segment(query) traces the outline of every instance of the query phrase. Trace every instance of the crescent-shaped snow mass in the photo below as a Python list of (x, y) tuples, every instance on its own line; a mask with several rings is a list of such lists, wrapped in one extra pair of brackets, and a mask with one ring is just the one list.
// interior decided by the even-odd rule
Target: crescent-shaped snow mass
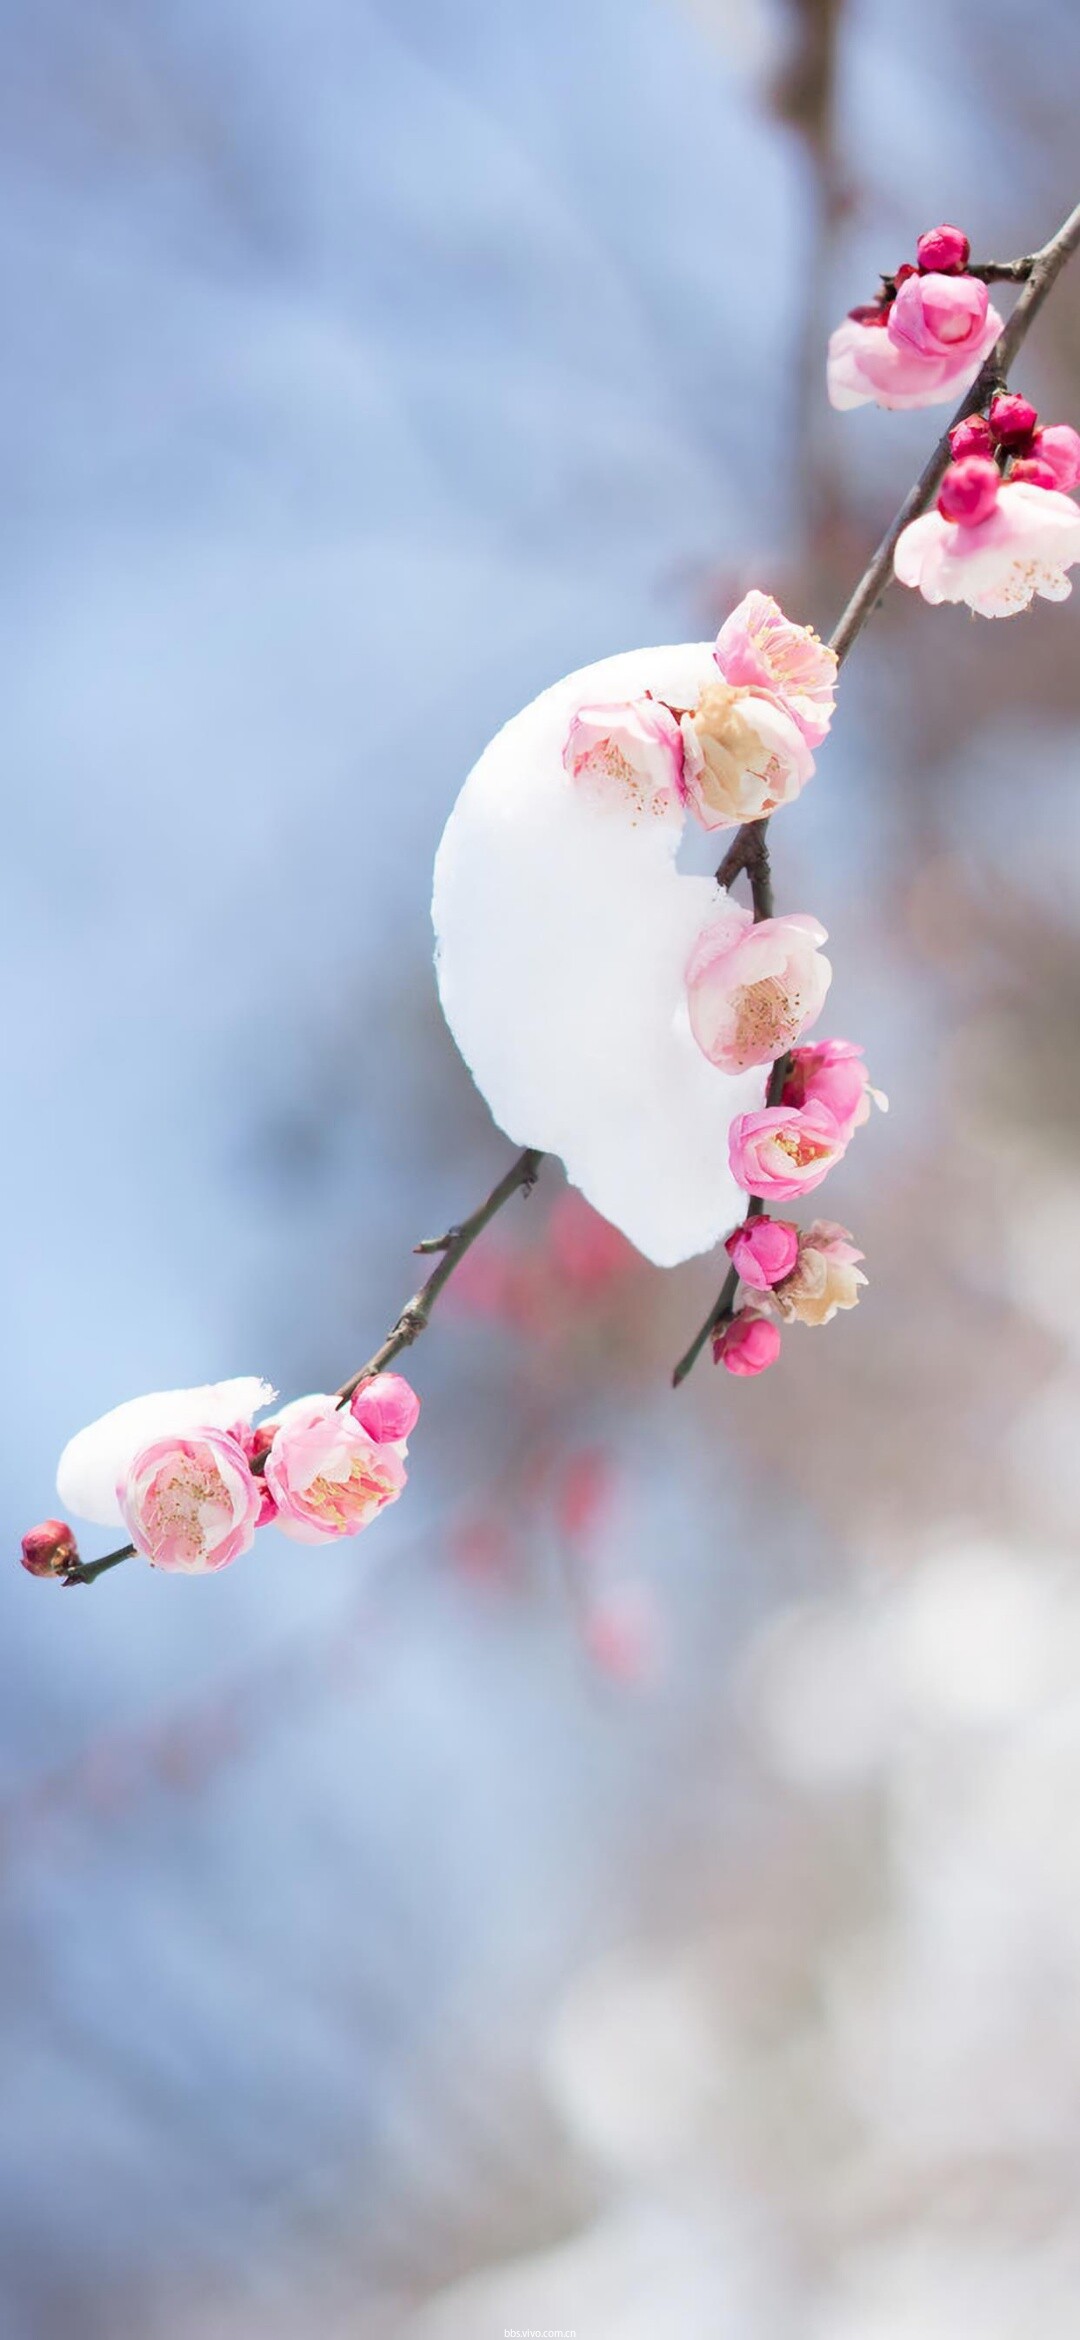
[(582, 704), (627, 701), (648, 692), (676, 706), (692, 706), (716, 674), (711, 644), (688, 644), (625, 652), (582, 669), (553, 685), (504, 726), (469, 774), (446, 826), (435, 864), (433, 910), (439, 991), (448, 1026), (496, 1121), (514, 1143), (557, 1154), (588, 1201), (655, 1263), (666, 1267), (711, 1248), (743, 1213), (746, 1200), (728, 1170), (728, 1131), (733, 1115), (762, 1105), (767, 1073), (724, 1074), (709, 1066), (688, 1029), (684, 974), (692, 945), (717, 903), (715, 883), (674, 867), (682, 823), (676, 818), (633, 818), (620, 803), (596, 803), (575, 786), (563, 768), (562, 750), (572, 716)]

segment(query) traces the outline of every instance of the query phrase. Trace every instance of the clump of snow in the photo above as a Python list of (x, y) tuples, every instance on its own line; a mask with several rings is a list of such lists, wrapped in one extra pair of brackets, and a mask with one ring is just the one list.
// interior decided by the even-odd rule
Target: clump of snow
[(245, 1377), (174, 1391), (149, 1393), (123, 1403), (78, 1432), (64, 1448), (57, 1470), (57, 1489), (64, 1509), (98, 1525), (121, 1526), (125, 1520), (115, 1492), (138, 1452), (161, 1437), (183, 1436), (202, 1428), (232, 1429), (271, 1402), (276, 1392), (259, 1377)]
[(731, 1077), (710, 1066), (690, 1035), (684, 971), (697, 934), (717, 906), (714, 882), (676, 870), (679, 822), (633, 823), (619, 806), (591, 803), (563, 771), (562, 750), (572, 716), (583, 703), (624, 701), (649, 692), (674, 706), (691, 707), (716, 673), (711, 644), (690, 644), (626, 652), (580, 670), (543, 692), (502, 729), (469, 774), (444, 832), (435, 865), (433, 912), (440, 997), (449, 1028), (495, 1118), (513, 1142), (557, 1154), (588, 1201), (656, 1264), (669, 1266), (712, 1247), (742, 1214), (746, 1200), (728, 1168), (728, 1131), (733, 1115), (761, 1106), (768, 1076), (762, 1068)]

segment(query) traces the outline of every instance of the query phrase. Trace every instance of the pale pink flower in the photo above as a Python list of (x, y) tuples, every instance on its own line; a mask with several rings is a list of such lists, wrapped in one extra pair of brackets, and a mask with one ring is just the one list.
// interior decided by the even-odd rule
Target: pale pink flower
[(714, 830), (765, 817), (781, 806), (794, 800), (815, 768), (813, 756), (799, 725), (774, 695), (722, 682), (706, 688), (695, 710), (681, 719), (685, 753), (683, 781), (688, 806), (705, 829)]
[(350, 1410), (357, 1423), (377, 1444), (400, 1443), (402, 1447), (416, 1425), (421, 1409), (421, 1401), (405, 1378), (395, 1373), (381, 1373), (361, 1384), (351, 1398)]
[(645, 696), (633, 701), (607, 705), (584, 705), (574, 714), (562, 753), (566, 771), (587, 798), (626, 812), (634, 823), (643, 816), (660, 819), (680, 814), (682, 802), (683, 742), (678, 721), (665, 705)]
[(689, 960), (686, 977), (690, 1026), (699, 1046), (712, 1064), (731, 1074), (771, 1062), (787, 1050), (820, 1013), (831, 979), (831, 966), (819, 949), (828, 937), (819, 922), (805, 914), (791, 914), (754, 923), (751, 911), (729, 900), (698, 937)]
[(302, 1542), (319, 1544), (357, 1533), (402, 1492), (407, 1475), (397, 1444), (378, 1444), (332, 1396), (320, 1396), (295, 1402), (280, 1415), (265, 1466), (266, 1479), (277, 1506), (276, 1524), (285, 1535)]
[(749, 686), (772, 696), (796, 723), (811, 749), (820, 745), (826, 736), (834, 711), (837, 670), (836, 655), (811, 628), (789, 621), (773, 597), (753, 588), (730, 615), (717, 636), (714, 654), (724, 680), (732, 686)]
[(742, 1282), (751, 1289), (767, 1292), (793, 1271), (798, 1255), (799, 1242), (798, 1229), (790, 1222), (774, 1220), (764, 1214), (744, 1221), (725, 1241), (725, 1248)]
[(894, 299), (870, 321), (866, 314), (847, 316), (830, 338), (827, 372), (828, 390), (831, 405), (842, 410), (871, 402), (890, 409), (915, 408), (952, 400), (972, 379), (1002, 330), (1002, 318), (988, 301), (987, 289), (979, 280), (961, 275), (911, 273), (899, 287)]
[(713, 1339), (713, 1355), (715, 1363), (722, 1363), (729, 1372), (740, 1377), (755, 1376), (768, 1369), (780, 1354), (781, 1336), (778, 1326), (768, 1318), (750, 1309), (743, 1309), (717, 1331)]
[(121, 1526), (124, 1516), (115, 1490), (124, 1482), (134, 1458), (154, 1442), (201, 1434), (208, 1428), (224, 1430), (243, 1444), (251, 1418), (276, 1397), (272, 1387), (256, 1376), (242, 1376), (221, 1382), (183, 1389), (150, 1393), (119, 1405), (78, 1432), (64, 1448), (57, 1471), (57, 1490), (65, 1510), (101, 1525)]
[(837, 1311), (854, 1308), (867, 1279), (858, 1265), (865, 1255), (853, 1245), (849, 1231), (833, 1222), (815, 1221), (799, 1238), (797, 1262), (791, 1274), (772, 1290), (771, 1298), (785, 1322), (798, 1321), (811, 1326), (828, 1324)]
[(162, 1437), (137, 1452), (117, 1490), (117, 1498), (132, 1544), (161, 1570), (191, 1574), (215, 1572), (228, 1565), (251, 1546), (260, 1515), (260, 1490), (239, 1440), (227, 1431), (207, 1427), (179, 1437)]
[(1041, 428), (1034, 434), (1031, 450), (1033, 456), (1047, 463), (1054, 475), (1055, 485), (1061, 490), (1067, 492), (1080, 484), (1080, 434), (1068, 423)]
[(732, 1122), (729, 1139), (730, 1166), (737, 1183), (749, 1193), (767, 1202), (789, 1200), (818, 1186), (846, 1150), (847, 1138), (827, 1108), (815, 1102), (800, 1108), (780, 1105), (737, 1116)]
[(842, 1039), (830, 1039), (793, 1050), (781, 1097), (782, 1104), (799, 1107), (812, 1102), (825, 1106), (842, 1131), (846, 1142), (869, 1117), (871, 1100), (883, 1111), (888, 1111), (888, 1099), (871, 1085), (860, 1046)]
[(1080, 511), (1065, 493), (1024, 482), (1003, 482), (990, 515), (972, 527), (949, 520), (939, 511), (923, 514), (904, 529), (895, 549), (894, 570), (899, 581), (920, 591), (928, 603), (963, 602), (984, 617), (1003, 617), (1027, 608), (1035, 595), (1055, 602), (1068, 597), (1072, 587), (1065, 571), (1080, 559)]

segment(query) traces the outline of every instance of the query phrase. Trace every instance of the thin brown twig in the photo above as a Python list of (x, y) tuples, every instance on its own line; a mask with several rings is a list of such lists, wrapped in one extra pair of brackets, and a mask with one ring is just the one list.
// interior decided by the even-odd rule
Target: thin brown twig
[[(827, 641), (842, 665), (892, 581), (894, 552), (903, 530), (931, 504), (951, 459), (950, 434), (962, 420), (984, 409), (994, 392), (1007, 381), (1011, 367), (1038, 313), (1066, 263), (1080, 246), (1080, 208), (1079, 204), (1040, 252), (1014, 262), (978, 264), (967, 271), (987, 281), (1020, 281), (1023, 288), (1008, 321), (919, 476), (886, 531)], [(767, 830), (768, 818), (742, 825), (717, 870), (717, 884), (728, 889), (743, 869), (749, 876), (756, 918), (772, 911), (758, 912), (754, 873), (768, 866)], [(674, 1369), (673, 1386), (680, 1386), (707, 1342), (732, 1311), (739, 1277), (730, 1269), (715, 1307)], [(768, 1102), (774, 1104), (775, 1066), (769, 1083)], [(752, 1200), (746, 1216), (759, 1216), (761, 1206)]]

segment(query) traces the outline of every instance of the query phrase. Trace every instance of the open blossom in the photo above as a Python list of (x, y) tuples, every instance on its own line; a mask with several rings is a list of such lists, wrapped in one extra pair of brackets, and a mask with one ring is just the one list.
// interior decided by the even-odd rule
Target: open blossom
[(350, 1403), (351, 1415), (376, 1443), (405, 1443), (414, 1428), (421, 1412), (420, 1400), (405, 1378), (395, 1373), (381, 1373), (363, 1382), (354, 1393)]
[(683, 780), (687, 803), (703, 827), (713, 830), (765, 817), (797, 796), (814, 769), (814, 759), (801, 728), (778, 699), (765, 692), (721, 682), (707, 688), (693, 712), (682, 717), (685, 753)]
[(725, 1248), (742, 1282), (753, 1290), (768, 1291), (790, 1274), (795, 1267), (799, 1245), (798, 1229), (790, 1222), (775, 1220), (763, 1214), (753, 1218), (749, 1218), (726, 1239)]
[(904, 529), (895, 549), (894, 568), (899, 582), (919, 590), (929, 603), (964, 602), (979, 614), (995, 619), (1027, 609), (1035, 595), (1054, 601), (1068, 597), (1072, 586), (1065, 572), (1080, 559), (1080, 509), (1059, 489), (1006, 479), (1000, 487), (987, 515), (972, 526), (950, 519), (940, 510), (923, 514)]
[(750, 1309), (743, 1309), (718, 1330), (713, 1340), (713, 1361), (723, 1364), (728, 1371), (739, 1377), (755, 1376), (770, 1367), (780, 1354), (781, 1336), (778, 1326), (769, 1319)]
[(865, 1255), (853, 1245), (849, 1232), (834, 1222), (816, 1221), (799, 1237), (797, 1262), (791, 1274), (773, 1289), (770, 1297), (785, 1321), (798, 1321), (811, 1326), (828, 1324), (837, 1311), (854, 1308), (867, 1281), (858, 1264)]
[(845, 409), (872, 402), (889, 409), (914, 408), (952, 400), (973, 377), (1002, 330), (1002, 318), (989, 302), (986, 287), (979, 280), (963, 275), (912, 272), (900, 283), (894, 299), (887, 305), (847, 317), (830, 337), (827, 374), (828, 394), (833, 407)]
[(820, 745), (826, 736), (834, 711), (837, 669), (836, 653), (821, 641), (813, 629), (790, 621), (773, 597), (755, 589), (750, 591), (721, 627), (713, 652), (724, 681), (733, 686), (748, 686), (771, 695), (798, 726), (811, 749)]
[(566, 771), (588, 798), (626, 811), (634, 821), (645, 815), (661, 819), (681, 812), (684, 744), (678, 721), (667, 707), (647, 696), (629, 702), (581, 706), (573, 717), (562, 753)]
[(825, 928), (807, 914), (791, 914), (754, 923), (751, 911), (730, 901), (698, 936), (686, 970), (690, 1026), (699, 1046), (712, 1064), (731, 1073), (776, 1060), (819, 1015), (831, 978), (831, 966), (819, 947), (827, 940)]
[(117, 1488), (117, 1499), (132, 1542), (158, 1568), (188, 1574), (216, 1572), (229, 1564), (251, 1546), (260, 1515), (260, 1491), (240, 1441), (226, 1431), (206, 1427), (181, 1437), (160, 1437), (137, 1453)]
[(356, 1534), (401, 1493), (407, 1475), (398, 1442), (379, 1443), (330, 1395), (298, 1400), (280, 1413), (264, 1471), (277, 1508), (275, 1523), (285, 1535), (302, 1542), (317, 1544)]
[(730, 1167), (738, 1184), (750, 1194), (768, 1202), (790, 1200), (817, 1187), (846, 1150), (847, 1138), (826, 1107), (813, 1102), (800, 1108), (780, 1105), (737, 1116), (732, 1122), (729, 1140)]
[(812, 1102), (826, 1106), (842, 1131), (846, 1142), (869, 1117), (871, 1100), (883, 1111), (888, 1111), (888, 1098), (871, 1086), (861, 1047), (844, 1039), (830, 1039), (793, 1050), (781, 1095), (781, 1104), (799, 1107)]
[(77, 1433), (64, 1448), (57, 1470), (57, 1489), (65, 1511), (102, 1525), (121, 1526), (124, 1516), (117, 1494), (136, 1456), (157, 1440), (175, 1439), (210, 1429), (227, 1431), (242, 1444), (254, 1415), (274, 1400), (275, 1390), (256, 1376), (243, 1376), (229, 1380), (190, 1388), (150, 1393), (120, 1404)]

